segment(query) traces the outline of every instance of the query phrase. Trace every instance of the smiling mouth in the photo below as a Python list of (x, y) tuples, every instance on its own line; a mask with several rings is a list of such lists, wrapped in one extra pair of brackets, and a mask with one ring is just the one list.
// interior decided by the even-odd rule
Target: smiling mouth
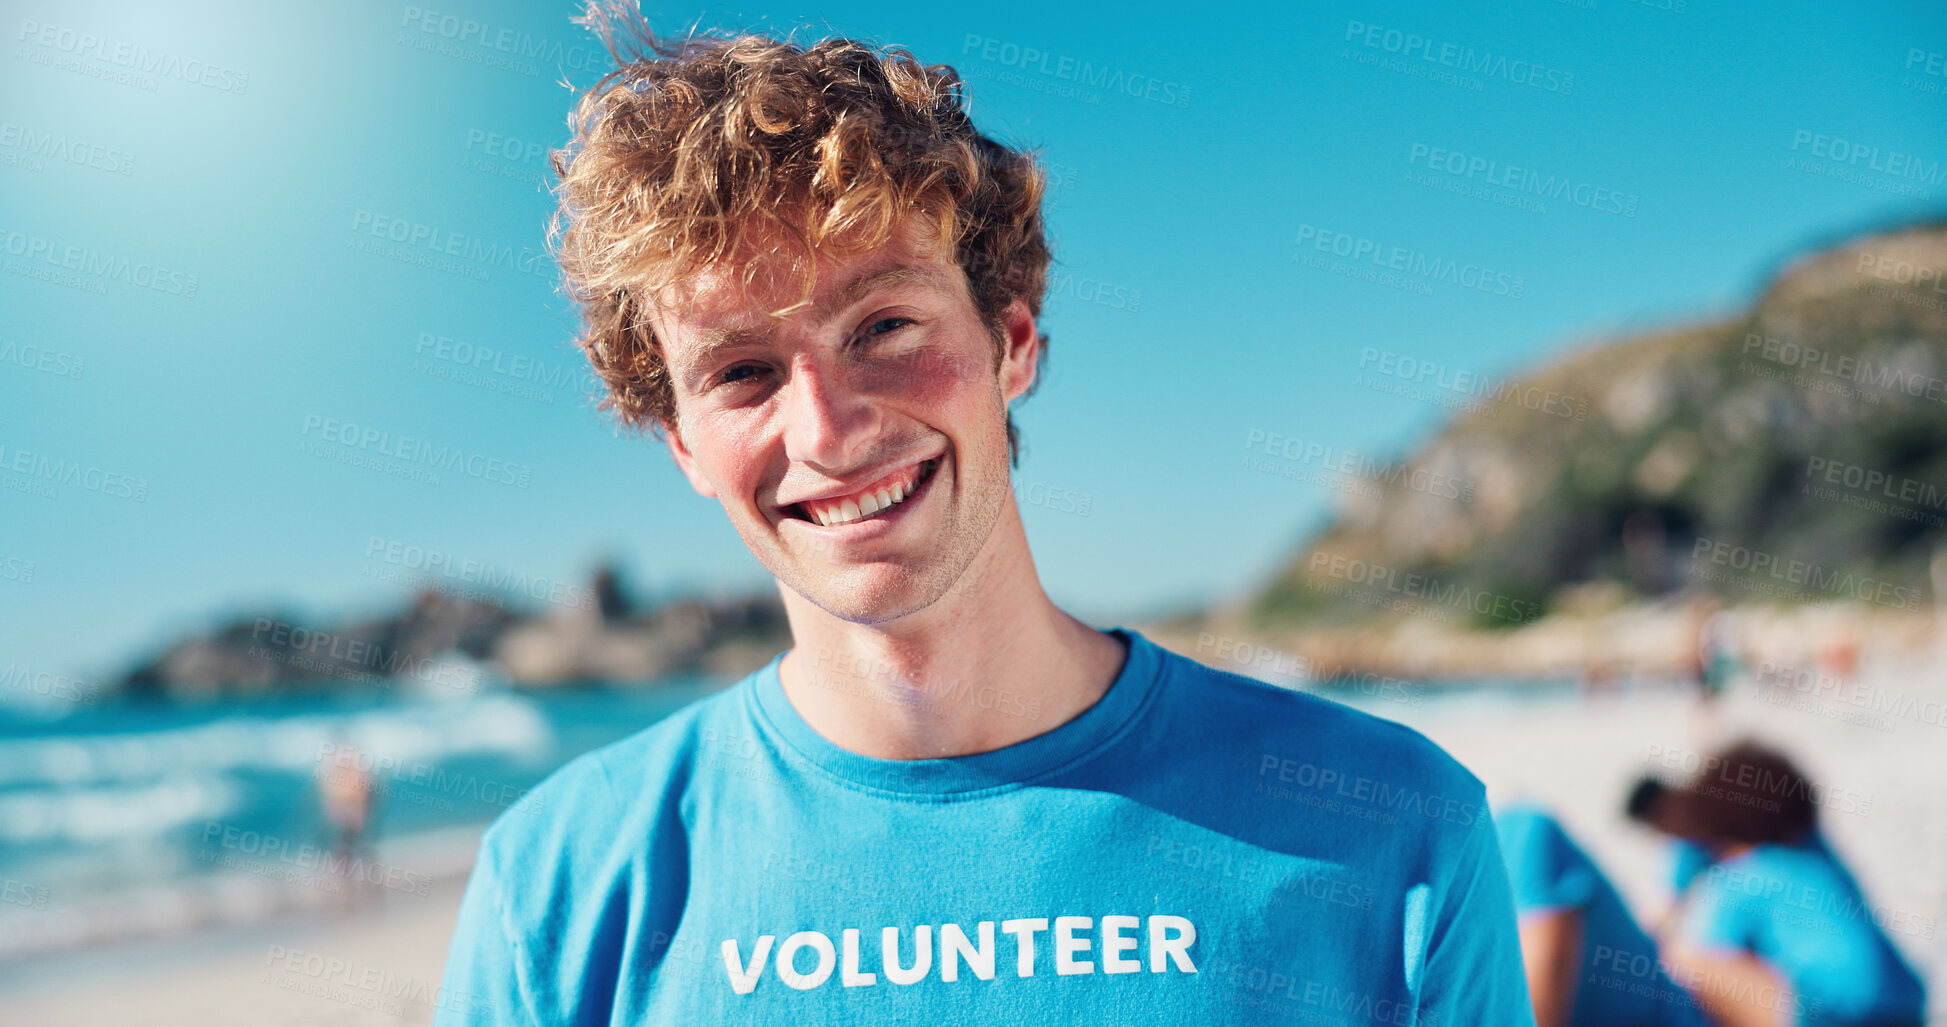
[(827, 527), (843, 526), (875, 518), (908, 501), (918, 494), (937, 470), (941, 457), (936, 457), (921, 462), (910, 484), (896, 480), (889, 484), (838, 499), (802, 502), (785, 509), (794, 518)]

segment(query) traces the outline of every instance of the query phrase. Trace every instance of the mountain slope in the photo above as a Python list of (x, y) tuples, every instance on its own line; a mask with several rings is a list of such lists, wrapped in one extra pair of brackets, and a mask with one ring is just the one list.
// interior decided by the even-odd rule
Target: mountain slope
[[(1871, 236), (1800, 259), (1778, 275), (1741, 317), (1644, 335), (1569, 353), (1516, 382), (1442, 386), (1473, 404), (1368, 495), (1351, 494), (1335, 520), (1239, 610), (1243, 628), (1256, 632), (1392, 621), (1433, 611), (1482, 629), (1508, 627), (1603, 596), (1608, 604), (1707, 589), (1730, 601), (1858, 599), (1905, 608), (1931, 601), (1927, 571), (1947, 525), (1947, 283), (1947, 226), (1935, 224)], [(1459, 489), (1415, 489), (1414, 483), (1459, 481)]]

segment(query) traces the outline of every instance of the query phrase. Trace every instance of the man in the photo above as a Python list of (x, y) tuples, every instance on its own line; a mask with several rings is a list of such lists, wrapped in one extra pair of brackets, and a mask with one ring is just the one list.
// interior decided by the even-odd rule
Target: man
[(1691, 997), (1668, 977), (1659, 963), (1656, 943), (1639, 926), (1620, 895), (1593, 860), (1552, 815), (1538, 804), (1520, 800), (1494, 810), (1493, 818), (1512, 884), (1519, 918), (1521, 943), (1538, 1027), (1706, 1027)]
[(1705, 757), (1695, 779), (1675, 789), (1649, 779), (1637, 786), (1628, 806), (1631, 817), (1685, 843), (1679, 909), (1665, 928), (1664, 949), (1675, 979), (1690, 989), (1715, 1023), (1727, 1027), (1770, 1027), (1787, 1024), (1839, 1027), (1917, 1027), (1925, 1021), (1925, 985), (1882, 926), (1920, 934), (1921, 918), (1871, 903), (1819, 828), (1815, 797), (1824, 794), (1783, 754), (1757, 741), (1742, 740)]
[(1040, 587), (1008, 480), (1015, 435), (1007, 405), (1032, 389), (1045, 340), (1036, 329), (1048, 262), (1035, 161), (979, 135), (966, 118), (952, 71), (838, 39), (805, 48), (756, 37), (666, 43), (595, 12), (622, 67), (584, 97), (563, 155), (561, 259), (589, 326), (583, 342), (623, 418), (659, 432), (697, 493), (718, 500), (749, 549), (777, 578), (796, 644), (731, 689), (561, 769), (485, 835), (449, 955), (440, 1023), (577, 1024), (889, 1023), (964, 1024), (1256, 1023), (1531, 1024), (1508, 886), (1479, 781), (1418, 734), (1333, 704), (1202, 667), (1124, 629), (1097, 631), (1056, 608)]

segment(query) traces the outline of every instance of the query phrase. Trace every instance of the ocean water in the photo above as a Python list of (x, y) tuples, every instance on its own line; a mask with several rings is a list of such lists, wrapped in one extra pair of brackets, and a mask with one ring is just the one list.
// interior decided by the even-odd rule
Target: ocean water
[[(294, 910), (326, 910), (358, 902), (402, 900), (467, 871), (482, 827), (506, 811), (529, 809), (528, 789), (573, 757), (635, 733), (730, 682), (685, 677), (643, 686), (517, 692), (489, 684), (475, 693), (449, 689), (194, 705), (105, 705), (56, 719), (0, 707), (0, 961), (209, 925), (247, 923)], [(1389, 678), (1305, 689), (1378, 715), (1426, 727), (1470, 709), (1570, 698), (1571, 688), (1425, 685)], [(341, 848), (324, 803), (327, 781), (361, 775), (373, 794), (368, 827), (356, 848)]]
[[(57, 719), (0, 708), (0, 959), (213, 923), (245, 922), (290, 909), (320, 908), (374, 894), (387, 899), (423, 892), (431, 881), (465, 871), (480, 828), (508, 809), (522, 809), (526, 790), (576, 755), (631, 735), (728, 682), (686, 677), (633, 688), (586, 688), (535, 694), (493, 688), (436, 696), (380, 694), (186, 706), (106, 704)], [(323, 803), (325, 780), (361, 774), (373, 797), (363, 844), (341, 851)]]

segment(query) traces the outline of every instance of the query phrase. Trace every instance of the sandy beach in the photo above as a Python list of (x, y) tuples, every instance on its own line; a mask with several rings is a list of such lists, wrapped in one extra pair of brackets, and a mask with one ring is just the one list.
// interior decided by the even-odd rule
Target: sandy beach
[(463, 888), (463, 879), (449, 877), (430, 886), (426, 895), (392, 895), (381, 909), (341, 916), (303, 914), (251, 927), (210, 931), (179, 939), (157, 939), (21, 962), (0, 969), (0, 999), (7, 1023), (26, 1025), (143, 1025), (147, 1027), (302, 1027), (428, 1024), (432, 1020), (444, 958)]

